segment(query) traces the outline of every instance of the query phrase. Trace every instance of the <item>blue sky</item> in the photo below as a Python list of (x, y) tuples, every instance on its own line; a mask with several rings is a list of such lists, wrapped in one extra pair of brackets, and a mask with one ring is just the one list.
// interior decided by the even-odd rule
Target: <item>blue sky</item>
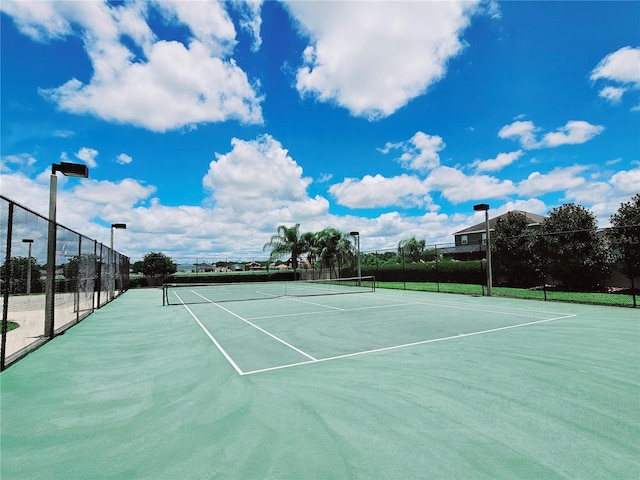
[(90, 179), (58, 178), (58, 221), (108, 245), (111, 223), (127, 222), (128, 228), (116, 233), (116, 248), (136, 261), (149, 251), (162, 251), (177, 261), (266, 258), (261, 248), (279, 226), (300, 223), (301, 232), (331, 227), (360, 231), (362, 250), (394, 248), (400, 240), (416, 235), (431, 244), (452, 242), (454, 232), (483, 220), (472, 205), (490, 203), (492, 216), (516, 209), (543, 214), (564, 203), (578, 203), (592, 210), (603, 228), (617, 208), (640, 189), (640, 2), (423, 2), (419, 1), (217, 2), (12, 2), (2, 0), (1, 8), (1, 194), (46, 215), (51, 164), (63, 161), (87, 163)]

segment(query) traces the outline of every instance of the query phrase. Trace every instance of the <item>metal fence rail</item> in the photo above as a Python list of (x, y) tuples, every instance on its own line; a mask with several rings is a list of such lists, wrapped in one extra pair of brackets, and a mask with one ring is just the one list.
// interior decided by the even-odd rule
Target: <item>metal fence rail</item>
[[(604, 246), (602, 268), (606, 273), (599, 276), (597, 281), (589, 282), (589, 262), (579, 258), (569, 258), (562, 256), (558, 246), (574, 240), (571, 236), (581, 232), (563, 232), (532, 236), (531, 249), (518, 251), (518, 255), (506, 255), (503, 250), (492, 248), (493, 286), (521, 289), (537, 292), (540, 299), (561, 299), (561, 292), (597, 293), (609, 296), (612, 304), (621, 304), (636, 307), (640, 283), (637, 264), (640, 257), (640, 225), (624, 226), (624, 235), (612, 235), (617, 232), (612, 228), (599, 230), (597, 234)], [(425, 245), (421, 252), (410, 252), (402, 249), (367, 251), (361, 253), (362, 275), (375, 275), (377, 281), (403, 283), (405, 288), (414, 288), (407, 284), (423, 282), (434, 283), (434, 291), (440, 291), (443, 284), (458, 283), (478, 286), (477, 293), (484, 295), (488, 280), (488, 272), (486, 258), (487, 243), (481, 241), (462, 245), (449, 244)], [(570, 271), (580, 281), (568, 286), (559, 277), (559, 271), (574, 259), (579, 264)], [(621, 301), (612, 301), (617, 296)]]
[[(0, 371), (85, 318), (96, 309), (106, 304), (129, 287), (129, 258), (94, 240), (56, 223), (55, 267), (53, 277), (47, 274), (47, 248), (49, 224), (48, 219), (0, 195), (0, 251), (3, 255), (0, 276), (2, 295), (2, 324), (0, 358)], [(47, 319), (47, 304), (53, 307)], [(47, 298), (48, 286), (52, 294)]]

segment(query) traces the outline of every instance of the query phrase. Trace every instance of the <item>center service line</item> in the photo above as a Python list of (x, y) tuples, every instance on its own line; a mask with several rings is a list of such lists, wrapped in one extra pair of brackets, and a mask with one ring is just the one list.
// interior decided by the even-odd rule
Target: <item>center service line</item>
[(214, 344), (236, 371), (240, 375), (244, 375), (244, 373), (227, 353), (213, 336), (201, 322), (198, 318), (179, 296), (178, 294), (174, 292), (176, 296), (182, 304), (199, 325)]
[(313, 361), (317, 361), (317, 359), (303, 351), (281, 339), (275, 335), (267, 331), (246, 319), (235, 313), (231, 311), (219, 304), (212, 301), (196, 292), (195, 293), (203, 299), (221, 309), (244, 322), (250, 325), (265, 334), (277, 341), (299, 353)]

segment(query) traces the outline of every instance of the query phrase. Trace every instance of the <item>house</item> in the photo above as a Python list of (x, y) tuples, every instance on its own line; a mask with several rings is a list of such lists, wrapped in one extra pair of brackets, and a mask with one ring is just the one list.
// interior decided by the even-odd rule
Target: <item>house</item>
[[(486, 225), (484, 221), (483, 222), (454, 233), (455, 246), (486, 244)], [(539, 228), (546, 217), (540, 215), (522, 211), (515, 210), (510, 212), (500, 215), (489, 220), (489, 228), (490, 232), (494, 230), (496, 225), (499, 220), (507, 217), (508, 213), (519, 213), (525, 215), (529, 221), (528, 228)]]
[[(461, 260), (466, 260), (484, 258), (485, 254), (486, 236), (486, 224), (484, 221), (480, 223), (469, 227), (454, 233), (455, 247), (450, 247), (443, 250), (443, 254)], [(539, 228), (546, 217), (537, 214), (515, 210), (489, 219), (489, 230), (491, 234), (499, 220), (507, 217), (508, 213), (519, 213), (525, 215), (529, 221), (528, 228)]]

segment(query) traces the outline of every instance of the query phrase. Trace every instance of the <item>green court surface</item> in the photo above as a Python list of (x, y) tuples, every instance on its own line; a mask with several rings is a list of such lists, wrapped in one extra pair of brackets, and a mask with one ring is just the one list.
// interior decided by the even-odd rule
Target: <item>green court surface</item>
[(161, 290), (131, 290), (1, 374), (1, 479), (407, 479), (411, 478), (506, 479), (640, 479), (640, 312), (636, 309), (388, 290), (358, 294), (234, 302), (163, 306)]

